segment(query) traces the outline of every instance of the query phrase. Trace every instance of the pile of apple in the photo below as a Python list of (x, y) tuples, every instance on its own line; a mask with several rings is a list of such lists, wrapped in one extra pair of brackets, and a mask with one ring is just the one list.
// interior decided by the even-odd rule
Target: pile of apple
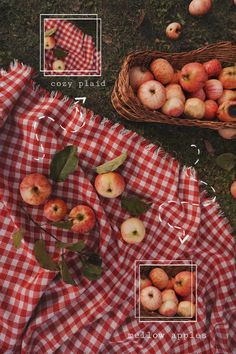
[(158, 311), (159, 314), (166, 317), (173, 317), (177, 315), (181, 317), (185, 317), (194, 318), (196, 310), (195, 301), (195, 297), (196, 277), (195, 272), (186, 271), (182, 271), (176, 274), (174, 278), (169, 278), (166, 272), (161, 268), (153, 268), (149, 274), (149, 277), (144, 279), (140, 279), (140, 301), (143, 308), (150, 311)]
[[(56, 45), (56, 41), (53, 35), (56, 32), (57, 28), (53, 28), (45, 32), (44, 41), (44, 49), (46, 50), (50, 50), (54, 49)], [(65, 70), (65, 63), (63, 60), (56, 58), (55, 59), (52, 64), (52, 67), (54, 71), (58, 71), (61, 72)]]
[(184, 116), (193, 119), (201, 119), (212, 120), (217, 117), (220, 121), (236, 122), (236, 65), (222, 68), (221, 62), (217, 59), (213, 59), (204, 63), (194, 62), (189, 63), (183, 66), (181, 70), (174, 70), (173, 66), (166, 60), (161, 57), (152, 61), (149, 69), (139, 66), (135, 66), (130, 69), (129, 76), (130, 85), (140, 101), (144, 106), (151, 110), (160, 110), (164, 114), (174, 117)]

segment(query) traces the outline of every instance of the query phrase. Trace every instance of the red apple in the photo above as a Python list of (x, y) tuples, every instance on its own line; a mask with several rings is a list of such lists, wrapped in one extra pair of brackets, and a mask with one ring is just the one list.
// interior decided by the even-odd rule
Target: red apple
[(153, 285), (162, 290), (163, 289), (167, 287), (169, 279), (167, 274), (163, 269), (159, 268), (154, 268), (154, 270), (153, 268), (149, 274), (149, 277), (151, 280), (153, 284)]
[(178, 306), (177, 312), (179, 316), (183, 317), (187, 317), (191, 318), (194, 317), (196, 309), (195, 305), (189, 301), (181, 301)]
[(73, 208), (70, 212), (69, 217), (69, 219), (73, 221), (73, 224), (71, 230), (77, 233), (84, 234), (88, 233), (90, 231), (94, 228), (96, 221), (96, 219), (94, 211), (89, 206), (83, 205), (77, 205), (77, 206)]
[(153, 286), (152, 285), (151, 281), (147, 278), (140, 278), (140, 290), (141, 290), (149, 286)]
[(184, 111), (184, 103), (181, 99), (173, 97), (166, 101), (164, 105), (163, 105), (161, 109), (164, 114), (174, 117), (178, 117), (182, 115)]
[(174, 287), (174, 278), (171, 278), (171, 280), (170, 278), (166, 287), (166, 289), (173, 289)]
[(206, 97), (205, 90), (204, 92), (203, 88), (199, 89), (198, 91), (190, 93), (189, 96), (191, 98), (198, 98), (203, 101), (205, 101)]
[(106, 173), (97, 175), (95, 179), (95, 183), (94, 185), (96, 190), (98, 194), (106, 198), (115, 198), (121, 195), (124, 191), (125, 187), (125, 183), (124, 179), (119, 173), (115, 172), (108, 172)]
[(218, 78), (221, 82), (225, 90), (226, 89), (236, 89), (236, 65), (228, 67), (227, 67), (222, 70)]
[(191, 294), (190, 294), (186, 296), (182, 297), (182, 301), (189, 301), (193, 303), (194, 305), (196, 301), (195, 296), (192, 292)]
[(189, 13), (193, 16), (202, 16), (206, 14), (211, 10), (212, 6), (212, 0), (192, 0), (189, 6)]
[(223, 87), (222, 83), (219, 80), (213, 79), (206, 81), (204, 88), (207, 98), (211, 100), (216, 100), (220, 98), (222, 96), (223, 92)]
[(207, 73), (209, 78), (213, 77), (217, 77), (220, 73), (222, 69), (222, 66), (219, 60), (217, 59), (213, 59), (208, 61), (204, 63), (203, 64), (203, 65)]
[(224, 91), (223, 89), (223, 93), (222, 95), (217, 101), (219, 105), (220, 105), (225, 102), (228, 101), (236, 101), (236, 91), (230, 90), (225, 89)]
[(206, 100), (205, 103), (205, 113), (204, 118), (208, 120), (212, 120), (212, 119), (216, 118), (217, 113), (218, 109), (218, 104), (213, 100)]
[(162, 295), (162, 302), (171, 301), (172, 301), (178, 304), (179, 301), (178, 300), (176, 296), (176, 294), (174, 290), (172, 289), (166, 289), (161, 293)]
[(131, 68), (129, 72), (129, 80), (130, 84), (134, 91), (136, 91), (143, 83), (154, 79), (154, 77), (152, 73), (146, 68), (142, 66), (135, 66)]
[(20, 193), (22, 198), (27, 204), (34, 205), (39, 205), (43, 203), (50, 195), (52, 191), (52, 187), (50, 183), (47, 178), (43, 175), (38, 173), (32, 173), (34, 174), (27, 175), (22, 181), (20, 185)]
[(178, 39), (181, 33), (181, 31), (182, 27), (180, 23), (174, 22), (170, 24), (169, 24), (166, 29), (166, 33), (167, 37), (173, 40), (174, 40)]
[(174, 317), (177, 312), (178, 307), (178, 303), (177, 303), (173, 301), (169, 300), (163, 303), (162, 304), (158, 310), (158, 311), (162, 316), (169, 317)]
[(141, 103), (146, 107), (152, 110), (154, 110), (158, 109), (165, 103), (166, 99), (166, 94), (164, 86), (159, 82), (154, 80), (152, 80), (144, 83), (139, 87), (137, 95)]
[(236, 181), (234, 181), (231, 186), (230, 189), (231, 195), (234, 197), (232, 198), (236, 198)]
[(161, 296), (161, 292), (156, 287), (150, 286), (141, 290), (140, 297), (140, 301), (143, 307), (148, 310), (153, 311), (157, 310), (161, 305), (162, 303)]
[(120, 229), (121, 231), (121, 235), (124, 241), (130, 244), (140, 243), (144, 238), (145, 236), (145, 227), (142, 221), (137, 218), (133, 217), (128, 219), (123, 222)]
[(195, 92), (197, 91), (204, 86), (208, 78), (207, 72), (206, 71), (203, 65), (197, 62), (195, 62), (184, 65), (181, 71), (180, 82), (182, 88), (188, 92)]
[(44, 40), (44, 48), (47, 50), (53, 49), (54, 48), (56, 43), (54, 37), (48, 36), (49, 37), (45, 37)]
[(174, 289), (177, 294), (181, 296), (186, 296), (190, 294), (194, 286), (194, 278), (192, 273), (188, 271), (182, 271), (175, 276), (175, 280)]
[(156, 79), (157, 80), (164, 85), (170, 83), (173, 78), (174, 74), (174, 70), (172, 66), (167, 60), (160, 58), (158, 59), (156, 59), (151, 63), (150, 68)]
[(184, 113), (188, 118), (195, 119), (201, 119), (204, 117), (205, 113), (205, 106), (204, 102), (197, 98), (190, 98), (186, 101), (185, 106)]
[(218, 109), (217, 116), (219, 120), (227, 122), (236, 122), (236, 101), (226, 101), (220, 105)]
[(67, 212), (67, 206), (65, 202), (61, 199), (57, 198), (50, 200), (45, 204), (44, 209), (44, 215), (48, 220), (53, 221), (57, 221), (62, 220), (65, 216)]
[(54, 61), (52, 65), (52, 67), (54, 71), (58, 71), (60, 72), (65, 70), (65, 65), (64, 61), (58, 59)]
[(175, 71), (172, 79), (170, 82), (170, 84), (174, 83), (172, 84), (178, 84), (179, 82), (181, 72), (182, 71), (179, 70)]

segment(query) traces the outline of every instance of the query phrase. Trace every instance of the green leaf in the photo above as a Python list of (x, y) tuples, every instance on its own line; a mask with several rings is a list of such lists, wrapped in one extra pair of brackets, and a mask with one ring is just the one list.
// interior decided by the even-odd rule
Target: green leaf
[(72, 277), (69, 271), (69, 269), (67, 263), (65, 261), (64, 256), (62, 256), (62, 259), (60, 263), (59, 262), (60, 272), (61, 276), (63, 281), (68, 284), (73, 285), (77, 285), (76, 283)]
[(117, 169), (117, 168), (123, 164), (127, 157), (127, 153), (125, 152), (119, 156), (115, 158), (114, 159), (104, 163), (104, 164), (97, 166), (96, 169), (95, 169), (98, 174), (101, 174), (113, 171)]
[(139, 216), (146, 212), (150, 207), (151, 205), (151, 203), (146, 203), (139, 198), (135, 196), (131, 196), (133, 197), (127, 197), (122, 199), (121, 204), (122, 208), (127, 211), (133, 216)]
[(59, 48), (54, 48), (53, 51), (54, 58), (55, 57), (58, 59), (64, 59), (68, 54), (67, 52)]
[(84, 241), (80, 240), (82, 241), (80, 241), (76, 243), (71, 243), (57, 242), (56, 245), (57, 248), (65, 248), (71, 251), (79, 252), (83, 250), (84, 249), (86, 245), (85, 245)]
[(63, 221), (53, 222), (51, 225), (56, 227), (59, 228), (70, 230), (73, 225), (73, 220), (65, 220), (67, 221)]
[(231, 153), (225, 153), (220, 155), (216, 158), (216, 162), (218, 166), (227, 171), (230, 171), (235, 167), (236, 163), (236, 155), (235, 155)]
[(87, 261), (88, 263), (101, 267), (102, 263), (102, 259), (101, 259), (100, 255), (99, 255), (95, 253), (91, 253), (88, 258)]
[(16, 248), (20, 248), (21, 246), (21, 242), (24, 236), (25, 232), (25, 230), (21, 228), (18, 229), (18, 230), (14, 232), (12, 236), (13, 238), (13, 244)]
[(50, 29), (45, 32), (45, 37), (49, 37), (53, 35), (57, 30), (57, 27), (54, 27)]
[(73, 173), (76, 169), (78, 166), (77, 147), (72, 145), (71, 145), (56, 153), (53, 158), (50, 165), (50, 178), (55, 181), (58, 182), (65, 181), (69, 174)]
[(95, 280), (101, 277), (102, 273), (102, 268), (99, 266), (94, 265), (89, 263), (84, 263), (82, 270), (82, 274), (88, 279), (91, 280)]
[(50, 255), (47, 252), (45, 246), (45, 241), (43, 240), (37, 240), (34, 245), (34, 252), (35, 256), (41, 267), (42, 267), (49, 270), (55, 271), (59, 270), (58, 264), (54, 262)]

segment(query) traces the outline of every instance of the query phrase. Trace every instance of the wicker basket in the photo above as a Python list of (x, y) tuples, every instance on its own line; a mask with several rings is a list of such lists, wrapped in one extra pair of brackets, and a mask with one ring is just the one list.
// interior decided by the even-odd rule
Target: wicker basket
[(117, 80), (114, 87), (111, 98), (113, 106), (120, 115), (129, 120), (139, 122), (155, 122), (187, 126), (195, 126), (205, 128), (209, 128), (217, 130), (221, 128), (236, 128), (236, 122), (224, 122), (216, 121), (196, 120), (184, 118), (175, 118), (164, 114), (159, 111), (153, 111), (143, 106), (135, 95), (129, 84), (129, 69), (136, 65), (142, 65), (149, 67), (150, 63), (156, 58), (165, 58), (172, 64), (175, 69), (179, 69), (184, 65), (192, 61), (204, 62), (215, 58), (219, 59), (224, 66), (232, 65), (236, 60), (236, 45), (234, 45), (230, 42), (221, 42), (216, 44), (206, 46), (202, 48), (188, 52), (174, 53), (170, 53), (155, 51), (141, 51), (131, 52), (126, 58), (123, 64)]

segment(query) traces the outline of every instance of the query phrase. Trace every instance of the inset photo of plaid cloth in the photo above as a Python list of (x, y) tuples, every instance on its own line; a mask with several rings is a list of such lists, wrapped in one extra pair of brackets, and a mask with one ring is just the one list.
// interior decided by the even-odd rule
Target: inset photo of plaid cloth
[[(101, 76), (101, 53), (99, 45), (100, 41), (100, 34), (97, 30), (99, 26), (96, 27), (95, 32), (95, 38), (83, 32), (74, 22), (73, 24), (67, 20), (61, 19), (44, 19), (44, 32), (41, 39), (42, 46), (41, 50), (44, 54), (44, 57), (42, 58), (44, 74), (46, 76)], [(51, 36), (45, 37), (46, 32), (50, 31), (52, 29), (56, 30)], [(86, 19), (83, 21), (88, 21), (95, 24), (100, 19)], [(78, 19), (77, 21), (82, 21)]]

